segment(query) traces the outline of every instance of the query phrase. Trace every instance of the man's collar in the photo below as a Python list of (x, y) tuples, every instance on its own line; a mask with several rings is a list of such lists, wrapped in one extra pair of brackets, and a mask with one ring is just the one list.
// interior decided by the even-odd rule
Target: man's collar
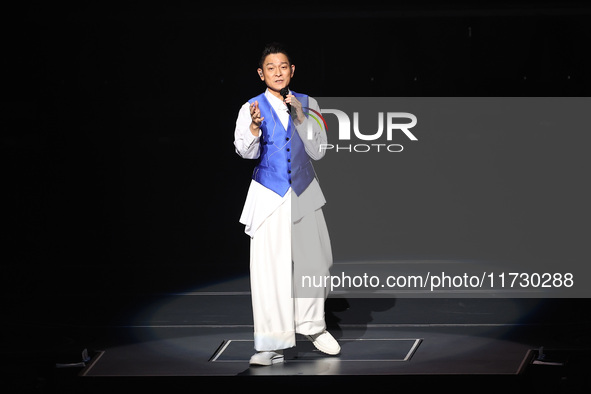
[[(285, 109), (287, 108), (284, 102), (280, 99), (275, 96), (270, 92), (268, 88), (267, 88), (265, 92), (265, 96), (266, 96), (270, 103), (274, 108)], [(291, 91), (289, 91), (289, 94), (291, 94)]]

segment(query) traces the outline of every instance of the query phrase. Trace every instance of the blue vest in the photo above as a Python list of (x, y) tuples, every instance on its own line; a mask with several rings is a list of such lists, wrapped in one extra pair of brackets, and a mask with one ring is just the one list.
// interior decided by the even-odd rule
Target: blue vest
[[(283, 197), (290, 187), (299, 196), (309, 185), (315, 177), (315, 173), (310, 158), (306, 152), (304, 145), (290, 117), (286, 131), (264, 93), (251, 99), (249, 103), (258, 102), (261, 115), (264, 119), (261, 125), (262, 134), (260, 141), (259, 161), (253, 172), (253, 179)], [(308, 96), (292, 92), (302, 104), (302, 108), (308, 106)]]

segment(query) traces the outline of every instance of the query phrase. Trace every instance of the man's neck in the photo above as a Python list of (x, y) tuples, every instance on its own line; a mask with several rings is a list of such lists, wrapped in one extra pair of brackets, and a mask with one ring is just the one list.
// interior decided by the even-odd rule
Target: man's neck
[(279, 91), (276, 91), (269, 88), (267, 88), (267, 91), (272, 95), (276, 97), (282, 101), (283, 101), (283, 97)]

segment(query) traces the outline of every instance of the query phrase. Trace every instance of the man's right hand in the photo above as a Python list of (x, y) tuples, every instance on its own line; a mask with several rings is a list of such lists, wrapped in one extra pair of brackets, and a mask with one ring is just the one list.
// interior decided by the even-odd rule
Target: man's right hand
[(258, 105), (258, 101), (253, 102), (255, 103), (250, 104), (250, 113), (252, 121), (250, 126), (250, 130), (253, 135), (258, 136), (259, 136), (260, 127), (264, 118), (265, 117), (261, 117), (261, 115), (260, 110)]

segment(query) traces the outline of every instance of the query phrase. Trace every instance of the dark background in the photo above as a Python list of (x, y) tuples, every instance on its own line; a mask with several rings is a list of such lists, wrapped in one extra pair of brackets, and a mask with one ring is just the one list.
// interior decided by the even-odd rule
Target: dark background
[[(408, 1), (379, 6), (253, 4), (233, 6), (133, 2), (107, 6), (32, 3), (3, 15), (12, 21), (3, 40), (1, 106), (2, 142), (5, 240), (2, 281), (12, 309), (18, 310), (24, 298), (30, 307), (53, 311), (74, 308), (90, 294), (103, 293), (124, 295), (181, 291), (248, 273), (248, 239), (238, 221), (254, 164), (235, 155), (233, 144), (234, 125), (240, 105), (265, 89), (256, 72), (259, 55), (265, 43), (279, 39), (290, 46), (297, 71), (291, 88), (315, 96), (589, 96), (591, 89), (589, 46), (591, 37), (590, 8), (576, 2), (504, 1), (440, 3)], [(72, 304), (52, 305), (55, 295), (72, 295)]]

